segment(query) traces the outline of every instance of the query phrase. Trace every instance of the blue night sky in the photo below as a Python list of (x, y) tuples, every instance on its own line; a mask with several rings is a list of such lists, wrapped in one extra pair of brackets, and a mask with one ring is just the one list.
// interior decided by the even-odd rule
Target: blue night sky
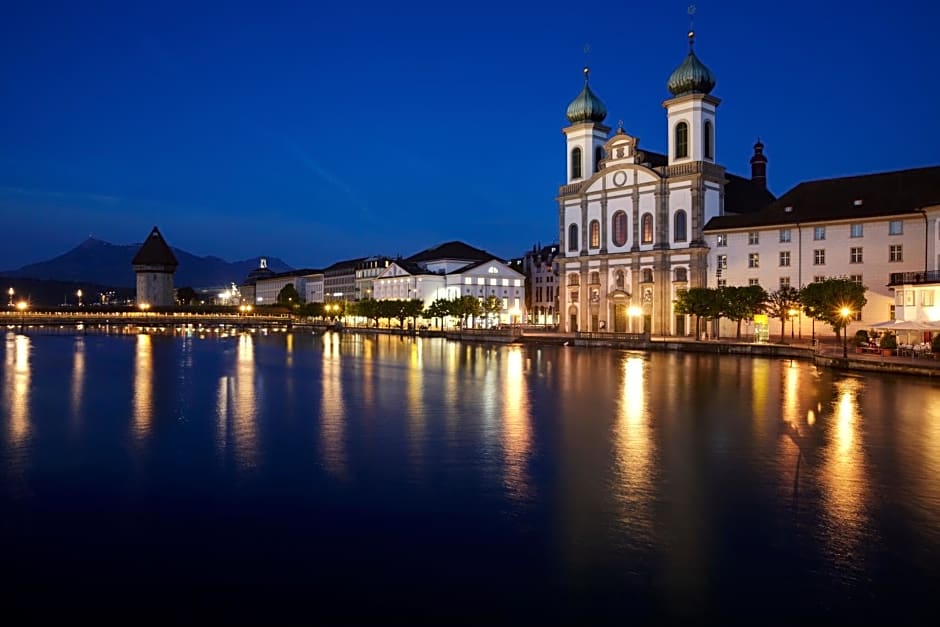
[[(90, 235), (116, 243), (140, 242), (156, 224), (173, 246), (234, 260), (263, 254), (281, 257), (295, 267), (320, 267), (341, 259), (374, 254), (404, 255), (457, 238), (506, 258), (557, 238), (556, 186), (565, 182), (565, 106), (582, 89), (583, 46), (590, 42), (591, 85), (608, 106), (608, 123), (639, 137), (641, 150), (665, 151), (665, 80), (686, 55), (687, 1), (579, 3), (566, 2), (377, 3), (351, 2), (252, 3), (6, 3), (0, 25), (0, 211), (3, 227), (0, 270), (60, 255)], [(937, 2), (710, 2), (696, 3), (696, 53), (718, 78), (717, 158), (732, 173), (749, 174), (748, 158), (757, 135), (767, 145), (769, 187), (778, 195), (802, 180), (938, 164), (940, 140), (937, 31), (940, 15)]]

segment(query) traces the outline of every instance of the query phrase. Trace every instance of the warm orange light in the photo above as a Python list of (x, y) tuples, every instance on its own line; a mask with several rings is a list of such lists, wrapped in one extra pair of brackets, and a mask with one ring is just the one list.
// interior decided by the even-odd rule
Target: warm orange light
[(846, 318), (847, 318), (852, 314), (851, 310), (847, 307), (842, 307), (840, 311), (841, 316), (845, 319)]
[(27, 302), (23, 301), (21, 301), (17, 303), (17, 309), (21, 311), (25, 311), (26, 310), (28, 306)]

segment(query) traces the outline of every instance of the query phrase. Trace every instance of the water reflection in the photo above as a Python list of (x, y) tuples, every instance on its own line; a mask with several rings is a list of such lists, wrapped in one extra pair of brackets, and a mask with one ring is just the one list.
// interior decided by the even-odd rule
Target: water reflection
[(320, 434), (322, 457), (328, 470), (339, 477), (346, 474), (346, 461), (344, 444), (346, 415), (343, 394), (342, 371), (342, 356), (339, 333), (331, 332), (323, 335)]
[(646, 362), (639, 356), (624, 356), (620, 378), (618, 415), (614, 424), (615, 462), (619, 482), (614, 488), (623, 513), (624, 522), (633, 530), (647, 536), (652, 532), (649, 507), (654, 490), (652, 479), (653, 469), (653, 440), (649, 422)]
[(866, 501), (867, 487), (864, 453), (859, 433), (860, 413), (858, 403), (858, 395), (861, 390), (859, 379), (846, 378), (836, 382), (836, 397), (833, 408), (834, 412), (828, 445), (823, 453), (824, 457), (820, 477), (824, 493), (824, 512), (829, 520), (831, 549), (842, 557), (853, 554), (858, 550), (867, 525)]
[(70, 404), (71, 414), (73, 422), (77, 424), (81, 416), (81, 409), (85, 379), (85, 344), (84, 337), (80, 336), (76, 338), (73, 350), (73, 363), (71, 385)]
[(29, 402), (30, 384), (30, 354), (31, 346), (29, 337), (25, 335), (13, 334), (7, 334), (6, 341), (6, 377), (5, 386), (10, 413), (8, 440), (13, 450), (18, 449), (24, 445), (30, 430)]
[(151, 427), (153, 407), (153, 370), (151, 336), (144, 333), (137, 334), (134, 368), (133, 399), (133, 428), (135, 439), (140, 440), (147, 436)]
[(504, 374), (502, 395), (503, 403), (503, 419), (504, 483), (511, 498), (519, 500), (528, 500), (531, 496), (527, 467), (531, 444), (531, 419), (529, 402), (528, 381), (525, 375), (523, 365), (523, 353), (521, 347), (513, 346), (508, 349)]
[(415, 339), (410, 345), (408, 363), (406, 389), (407, 417), (409, 432), (409, 459), (416, 468), (421, 466), (424, 452), (426, 421), (423, 397), (423, 355), (422, 348), (423, 344), (421, 339)]
[(231, 441), (233, 443), (236, 460), (242, 467), (251, 467), (256, 464), (257, 448), (257, 419), (260, 382), (256, 381), (254, 347), (254, 337), (249, 333), (244, 333), (238, 336), (235, 370), (234, 375), (220, 377), (217, 395), (217, 444), (223, 452)]

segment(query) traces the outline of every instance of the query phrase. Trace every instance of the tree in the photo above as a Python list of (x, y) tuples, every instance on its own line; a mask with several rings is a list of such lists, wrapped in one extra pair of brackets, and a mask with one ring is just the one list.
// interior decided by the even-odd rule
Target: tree
[(176, 300), (179, 305), (190, 305), (194, 304), (198, 297), (196, 292), (192, 287), (187, 286), (181, 287), (176, 290)]
[(718, 300), (717, 290), (709, 288), (695, 287), (680, 292), (675, 303), (676, 313), (696, 316), (695, 325), (695, 338), (697, 342), (700, 338), (701, 320), (717, 316), (720, 311)]
[(299, 306), (301, 303), (300, 295), (296, 290), (293, 283), (287, 283), (279, 292), (277, 296), (276, 301), (278, 304), (285, 305), (292, 307)]
[(800, 306), (800, 296), (799, 291), (795, 288), (790, 286), (786, 286), (772, 292), (767, 296), (767, 311), (773, 317), (780, 319), (781, 323), (781, 341), (783, 340), (785, 329), (785, 323), (790, 317), (790, 311)]
[(751, 318), (755, 315), (764, 311), (767, 298), (767, 292), (759, 285), (750, 285), (745, 287), (731, 286), (720, 289), (722, 305), (722, 313), (730, 319), (737, 322), (736, 336), (739, 340), (741, 336), (741, 326), (742, 320)]
[(853, 314), (859, 313), (868, 300), (864, 294), (867, 288), (860, 284), (845, 278), (833, 278), (808, 284), (800, 292), (800, 301), (806, 314), (815, 319), (830, 324), (838, 337), (840, 331), (846, 328), (850, 319), (842, 316), (842, 308), (848, 309)]
[(502, 310), (502, 300), (496, 296), (490, 295), (483, 301), (482, 306), (483, 312), (485, 313), (487, 321), (487, 325), (488, 327), (491, 316), (496, 315)]
[(437, 298), (428, 307), (424, 313), (424, 315), (431, 319), (438, 318), (440, 319), (440, 328), (443, 329), (444, 325), (444, 318), (453, 314), (453, 301), (442, 298)]
[(462, 327), (466, 327), (467, 318), (475, 318), (482, 314), (483, 310), (482, 305), (479, 299), (473, 296), (466, 295), (460, 297), (454, 301), (453, 315), (460, 318)]
[(378, 327), (381, 314), (381, 309), (379, 305), (379, 302), (371, 298), (361, 300), (357, 302), (357, 314), (373, 322), (373, 327)]
[(423, 300), (418, 299), (411, 299), (404, 302), (402, 309), (404, 316), (412, 318), (412, 327), (417, 329), (417, 317), (421, 316), (424, 310)]

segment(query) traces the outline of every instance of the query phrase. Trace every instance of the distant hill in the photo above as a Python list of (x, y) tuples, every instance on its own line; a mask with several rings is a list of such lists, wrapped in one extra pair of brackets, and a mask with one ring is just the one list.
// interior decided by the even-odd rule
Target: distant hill
[[(3, 277), (27, 278), (93, 284), (115, 287), (135, 287), (137, 281), (130, 262), (142, 244), (117, 245), (90, 237), (75, 248), (53, 259), (24, 266), (18, 269), (0, 273)], [(177, 248), (172, 248), (179, 265), (173, 278), (176, 287), (189, 286), (196, 288), (218, 286), (242, 282), (249, 272), (260, 266), (260, 257), (231, 262), (212, 256), (201, 257)], [(276, 273), (293, 269), (280, 259), (268, 257), (268, 267)]]

